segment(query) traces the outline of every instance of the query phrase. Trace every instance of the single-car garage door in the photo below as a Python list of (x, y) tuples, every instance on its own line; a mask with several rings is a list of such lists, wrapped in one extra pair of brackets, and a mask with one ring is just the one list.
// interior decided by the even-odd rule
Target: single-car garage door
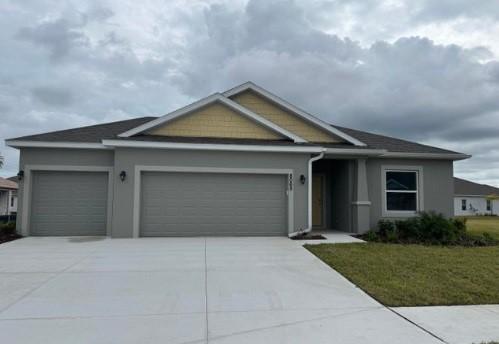
[(153, 172), (143, 172), (141, 180), (141, 197), (140, 236), (159, 236), (236, 235), (244, 236), (269, 235), (287, 235), (287, 212), (286, 175), (207, 173)]
[(103, 172), (34, 171), (32, 182), (32, 196), (30, 226), (30, 235), (37, 236), (65, 236), (106, 235), (108, 188), (108, 174)]

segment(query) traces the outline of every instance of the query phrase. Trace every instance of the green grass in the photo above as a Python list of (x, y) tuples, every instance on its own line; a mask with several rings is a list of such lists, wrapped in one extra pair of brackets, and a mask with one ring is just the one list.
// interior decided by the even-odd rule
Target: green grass
[(493, 236), (494, 238), (499, 239), (499, 216), (478, 216), (474, 217), (466, 217), (467, 221), (466, 223), (468, 231), (472, 234), (482, 234), (486, 232)]
[(307, 249), (383, 304), (389, 306), (457, 305), (478, 304), (499, 304), (499, 246), (467, 248), (463, 247), (453, 247), (368, 243), (366, 244), (333, 244), (305, 245)]

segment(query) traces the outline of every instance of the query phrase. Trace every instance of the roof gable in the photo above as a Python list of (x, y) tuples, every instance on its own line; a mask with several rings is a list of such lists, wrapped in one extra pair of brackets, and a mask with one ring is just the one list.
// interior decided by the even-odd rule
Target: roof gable
[(205, 106), (192, 112), (187, 115), (179, 117), (169, 122), (156, 127), (146, 132), (146, 134), (151, 135), (182, 137), (229, 138), (246, 139), (260, 139), (273, 140), (286, 139), (288, 138), (240, 114), (232, 109), (221, 103), (216, 102)]
[(297, 116), (289, 111), (285, 110), (250, 90), (247, 90), (235, 95), (231, 99), (272, 122), (294, 133), (299, 135), (310, 142), (346, 143), (345, 140), (322, 129), (321, 129), (302, 118)]
[(120, 137), (129, 137), (146, 132), (150, 132), (154, 129), (173, 121), (179, 118), (193, 113), (209, 105), (216, 104), (222, 105), (229, 109), (233, 112), (246, 117), (248, 119), (261, 126), (295, 142), (306, 142), (306, 140), (279, 126), (231, 100), (220, 94), (217, 93), (182, 108), (125, 132), (118, 135)]
[[(309, 139), (311, 141), (318, 137), (318, 142), (340, 142), (345, 141), (357, 146), (365, 146), (365, 144), (357, 139), (347, 134), (314, 116), (311, 115), (295, 106), (251, 82), (247, 82), (223, 93), (223, 95), (240, 102), (245, 106), (258, 113), (258, 108), (262, 109), (262, 103), (255, 106), (255, 100), (241, 99), (240, 97), (244, 94), (246, 98), (252, 93), (265, 100), (267, 108), (259, 112), (259, 115), (266, 117), (272, 117), (275, 119), (280, 115), (279, 124), (289, 130), (298, 128), (299, 131), (305, 130), (305, 136), (312, 135)], [(290, 127), (286, 127), (291, 115), (293, 115), (302, 121), (296, 122)], [(325, 131), (329, 136), (324, 136)], [(282, 116), (287, 113), (290, 116)], [(331, 136), (331, 140), (325, 140)], [(301, 136), (299, 132), (295, 133)], [(268, 114), (270, 109), (270, 116)]]

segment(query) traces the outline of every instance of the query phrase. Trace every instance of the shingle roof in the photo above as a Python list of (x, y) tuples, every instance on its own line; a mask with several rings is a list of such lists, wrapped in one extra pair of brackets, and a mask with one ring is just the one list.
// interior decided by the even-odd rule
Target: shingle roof
[(17, 183), (7, 179), (0, 177), (0, 189), (10, 189), (14, 190), (18, 189), (18, 185)]
[[(158, 117), (141, 117), (128, 120), (107, 123), (77, 128), (46, 133), (15, 138), (9, 140), (29, 141), (62, 142), (100, 143), (104, 139), (121, 139), (117, 135), (152, 120)], [(317, 144), (304, 144), (300, 143), (300, 145), (319, 145), (331, 148), (378, 149), (384, 149), (390, 152), (415, 153), (460, 154), (452, 151), (395, 138), (366, 132), (338, 126), (333, 126), (360, 141), (365, 143), (368, 146), (354, 146), (349, 143)], [(130, 140), (168, 142), (211, 143), (246, 144), (264, 144), (293, 145), (294, 143), (284, 140), (257, 140), (235, 139), (163, 137), (145, 135), (139, 135), (125, 139)]]
[(456, 152), (431, 146), (421, 144), (409, 141), (391, 137), (362, 131), (338, 126), (334, 126), (334, 127), (363, 142), (370, 148), (375, 149), (385, 149), (391, 152), (414, 153), (428, 153), (451, 154), (461, 154)]
[(12, 176), (7, 178), (7, 179), (16, 183), (18, 183), (19, 179), (17, 175), (16, 176)]
[(495, 195), (499, 195), (499, 188), (484, 184), (480, 184), (476, 183), (466, 180), (454, 177), (454, 193), (457, 195), (481, 195), (486, 196), (494, 194)]
[(99, 143), (104, 139), (112, 139), (116, 138), (118, 134), (145, 123), (156, 118), (157, 117), (143, 117), (120, 121), (88, 126), (51, 132), (14, 138), (8, 140), (36, 141), (53, 142), (71, 142), (94, 143)]

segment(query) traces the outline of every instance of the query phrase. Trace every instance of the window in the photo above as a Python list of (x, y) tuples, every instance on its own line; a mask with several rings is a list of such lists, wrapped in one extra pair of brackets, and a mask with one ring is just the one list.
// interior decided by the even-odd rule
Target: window
[(10, 206), (13, 207), (14, 207), (14, 197), (11, 197), (11, 199)]
[(467, 209), (467, 201), (466, 199), (462, 199), (461, 202), (461, 209), (462, 211), (466, 211)]
[(487, 204), (486, 202), (486, 209), (487, 211), (491, 211), (491, 200), (486, 200)]
[(385, 173), (386, 212), (416, 212), (419, 210), (418, 201), (418, 171), (390, 170), (386, 170)]

